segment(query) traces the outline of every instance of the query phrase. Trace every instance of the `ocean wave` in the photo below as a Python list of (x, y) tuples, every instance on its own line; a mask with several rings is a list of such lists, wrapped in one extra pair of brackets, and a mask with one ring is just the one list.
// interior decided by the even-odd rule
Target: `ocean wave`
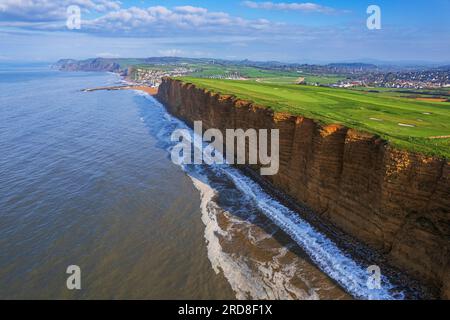
[[(370, 289), (367, 284), (368, 277), (367, 266), (360, 265), (344, 252), (338, 248), (336, 244), (300, 217), (298, 213), (294, 212), (268, 194), (254, 181), (235, 168), (226, 164), (207, 166), (211, 171), (218, 175), (223, 175), (229, 178), (241, 193), (243, 198), (250, 200), (263, 214), (288, 235), (306, 252), (317, 267), (333, 279), (349, 293), (356, 298), (367, 299), (401, 299), (405, 296), (401, 291), (394, 287), (386, 277), (382, 276), (382, 282), (381, 289)], [(318, 295), (313, 287), (308, 292), (290, 285), (290, 280), (295, 276), (300, 276), (295, 271), (295, 266), (281, 263), (276, 257), (271, 263), (259, 265), (257, 274), (243, 261), (227, 254), (222, 249), (217, 235), (224, 232), (220, 227), (217, 221), (217, 212), (220, 208), (214, 200), (217, 193), (210, 185), (200, 166), (188, 166), (182, 165), (183, 170), (190, 176), (195, 187), (201, 192), (201, 202), (202, 220), (205, 225), (205, 237), (207, 241), (208, 253), (213, 269), (217, 272), (221, 270), (235, 292), (237, 298), (242, 299), (250, 298), (255, 299), (317, 299)], [(186, 129), (193, 132), (186, 124), (167, 113), (164, 106), (146, 94), (147, 99), (160, 109), (161, 117), (160, 123), (154, 128), (157, 138), (164, 146), (169, 153), (174, 145), (169, 138), (174, 129)], [(193, 147), (201, 149), (201, 144)], [(307, 283), (307, 278), (302, 280)]]

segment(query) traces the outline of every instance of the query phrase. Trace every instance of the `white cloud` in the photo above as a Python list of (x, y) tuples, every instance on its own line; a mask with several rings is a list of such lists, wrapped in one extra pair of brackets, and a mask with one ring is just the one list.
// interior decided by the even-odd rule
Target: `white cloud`
[(96, 57), (103, 58), (118, 58), (121, 56), (118, 54), (107, 52), (104, 52), (96, 54)]
[(201, 14), (205, 14), (209, 11), (205, 8), (189, 6), (177, 6), (179, 7), (175, 7), (174, 11), (176, 11), (182, 13)]
[(112, 10), (119, 10), (120, 8), (121, 3), (119, 1), (103, 0), (71, 0), (67, 1), (72, 5), (79, 5), (80, 7), (98, 12), (104, 12)]
[[(93, 16), (82, 14), (81, 29), (74, 32), (117, 37), (150, 37), (154, 39), (162, 37), (175, 37), (179, 38), (192, 36), (196, 37), (207, 36), (205, 37), (235, 36), (244, 35), (265, 38), (276, 35), (295, 34), (300, 37), (303, 32), (301, 27), (272, 22), (265, 19), (246, 19), (223, 12), (217, 11), (210, 11), (206, 8), (187, 5), (170, 8), (163, 6), (137, 7), (121, 8), (118, 0), (63, 0), (59, 1), (47, 0), (0, 0), (0, 26), (21, 28), (26, 30), (53, 31), (67, 31), (65, 20), (67, 5), (79, 5), (84, 12), (95, 12), (103, 14), (95, 18), (88, 18)], [(286, 6), (295, 7), (301, 6), (304, 10), (320, 10), (312, 4), (290, 4), (265, 2), (259, 3), (247, 1), (248, 6), (263, 5), (267, 8), (275, 6), (280, 9)]]
[(246, 7), (254, 9), (278, 10), (290, 10), (308, 12), (314, 12), (330, 14), (330, 13), (334, 13), (338, 10), (332, 8), (313, 3), (283, 3), (263, 2), (247, 1), (242, 2)]
[(270, 21), (262, 19), (256, 20), (247, 20), (239, 17), (235, 17), (223, 12), (211, 12), (205, 8), (189, 6), (177, 7), (170, 9), (163, 6), (155, 6), (146, 8), (133, 7), (110, 12), (94, 20), (83, 21), (82, 28), (86, 28), (87, 30), (100, 33), (113, 31), (117, 33), (144, 34), (150, 35), (159, 33), (177, 33), (188, 30), (200, 33), (205, 32), (241, 32), (244, 30), (257, 30), (268, 29), (274, 26)]
[(186, 53), (182, 50), (176, 49), (168, 49), (166, 50), (158, 50), (158, 54), (162, 55), (163, 56), (169, 56), (171, 57), (182, 56)]

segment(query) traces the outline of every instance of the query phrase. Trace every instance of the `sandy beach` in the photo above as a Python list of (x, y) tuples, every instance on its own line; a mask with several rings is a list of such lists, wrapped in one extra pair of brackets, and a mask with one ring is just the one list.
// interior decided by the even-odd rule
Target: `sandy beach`
[(84, 89), (81, 91), (86, 92), (90, 92), (104, 90), (110, 91), (115, 90), (137, 90), (145, 92), (151, 95), (156, 95), (158, 91), (158, 88), (141, 85), (127, 85), (125, 86), (117, 86), (101, 87)]
[(158, 88), (154, 87), (144, 86), (133, 86), (128, 89), (137, 90), (143, 91), (151, 95), (156, 95), (158, 91)]

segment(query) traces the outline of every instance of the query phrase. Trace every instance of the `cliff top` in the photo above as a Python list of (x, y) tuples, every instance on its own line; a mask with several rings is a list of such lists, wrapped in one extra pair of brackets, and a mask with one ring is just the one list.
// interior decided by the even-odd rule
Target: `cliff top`
[(448, 102), (430, 100), (426, 101), (393, 96), (386, 92), (359, 91), (339, 88), (333, 88), (286, 84), (275, 84), (261, 83), (257, 81), (247, 81), (225, 80), (183, 77), (177, 79), (184, 82), (193, 84), (200, 88), (214, 92), (233, 96), (237, 98), (250, 101), (278, 112), (283, 112), (315, 119), (327, 124), (341, 124), (345, 126), (378, 135), (398, 147), (416, 152), (450, 159), (450, 103)]

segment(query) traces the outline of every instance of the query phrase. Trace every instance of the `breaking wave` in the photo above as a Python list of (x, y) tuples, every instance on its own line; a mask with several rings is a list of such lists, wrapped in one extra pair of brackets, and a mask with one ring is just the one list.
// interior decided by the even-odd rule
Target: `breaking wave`
[[(288, 250), (284, 247), (271, 250), (269, 261), (260, 261), (230, 252), (224, 250), (222, 243), (231, 237), (234, 229), (240, 228), (247, 233), (247, 239), (255, 248), (272, 236), (269, 232), (259, 232), (253, 227), (252, 220), (261, 213), (291, 238), (303, 250), (319, 269), (336, 282), (355, 298), (368, 299), (404, 299), (404, 293), (393, 286), (387, 277), (382, 277), (381, 289), (369, 289), (367, 266), (361, 265), (337, 247), (333, 241), (318, 231), (295, 212), (285, 206), (263, 190), (258, 184), (235, 168), (228, 165), (181, 165), (201, 194), (201, 204), (202, 220), (205, 225), (205, 238), (207, 242), (208, 256), (216, 273), (222, 272), (239, 299), (319, 299), (318, 289), (305, 275), (306, 270), (301, 271), (302, 265), (297, 263), (284, 261)], [(143, 115), (143, 120), (157, 139), (159, 146), (170, 152), (175, 144), (170, 138), (174, 129), (187, 129), (193, 136), (194, 132), (181, 121), (168, 114), (163, 106), (151, 97), (146, 96), (152, 103), (152, 111)], [(226, 192), (231, 193), (235, 203), (218, 204), (218, 197)], [(294, 278), (301, 278), (302, 286), (292, 285)], [(219, 217), (226, 217), (228, 222), (225, 226), (220, 224)], [(195, 149), (203, 146), (194, 145)]]

